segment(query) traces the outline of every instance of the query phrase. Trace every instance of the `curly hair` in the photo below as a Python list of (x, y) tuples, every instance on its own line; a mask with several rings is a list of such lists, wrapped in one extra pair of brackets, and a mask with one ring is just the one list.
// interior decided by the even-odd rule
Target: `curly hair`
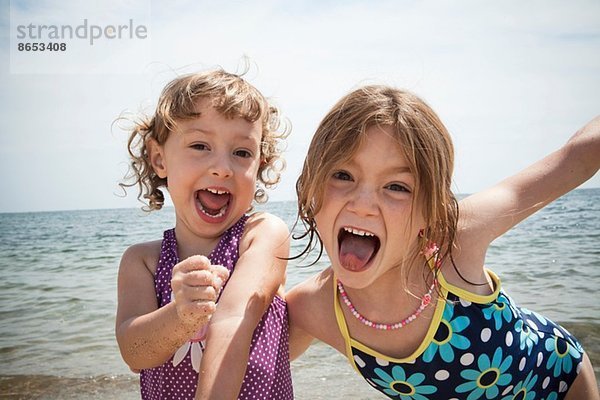
[(413, 210), (417, 200), (421, 204), (426, 227), (423, 236), (439, 245), (441, 258), (449, 256), (452, 260), (452, 250), (456, 236), (458, 220), (458, 203), (451, 189), (451, 181), (454, 163), (454, 149), (449, 133), (434, 111), (422, 100), (414, 94), (387, 86), (371, 85), (354, 90), (338, 101), (320, 123), (312, 140), (301, 174), (296, 183), (299, 217), (307, 230), (297, 238), (307, 238), (307, 245), (298, 257), (307, 254), (318, 245), (320, 258), (323, 251), (322, 242), (317, 229), (315, 218), (324, 201), (326, 183), (335, 167), (352, 158), (362, 144), (368, 139), (366, 131), (373, 126), (386, 126), (392, 129), (394, 138), (400, 145), (417, 183), (413, 198)]
[(163, 90), (159, 98), (155, 113), (151, 118), (143, 117), (133, 122), (127, 145), (131, 161), (129, 173), (125, 177), (125, 182), (118, 184), (124, 189), (137, 185), (139, 189), (138, 200), (148, 204), (142, 208), (147, 211), (162, 209), (164, 197), (161, 187), (167, 187), (167, 180), (158, 176), (152, 168), (147, 147), (147, 140), (154, 139), (160, 146), (165, 143), (170, 133), (176, 130), (177, 121), (191, 119), (199, 117), (195, 109), (197, 101), (207, 98), (216, 110), (227, 118), (240, 117), (252, 123), (260, 120), (262, 128), (261, 149), (261, 163), (257, 176), (257, 188), (254, 198), (258, 203), (265, 203), (268, 197), (265, 190), (274, 187), (280, 180), (281, 173), (285, 167), (285, 162), (282, 156), (282, 144), (289, 133), (287, 121), (281, 118), (278, 108), (273, 105), (253, 86), (237, 75), (218, 69), (181, 76), (171, 81)]

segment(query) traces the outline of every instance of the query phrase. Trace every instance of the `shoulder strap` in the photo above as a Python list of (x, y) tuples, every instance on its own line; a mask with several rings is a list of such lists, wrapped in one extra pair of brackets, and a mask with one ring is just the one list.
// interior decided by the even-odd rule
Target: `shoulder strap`
[(339, 301), (337, 285), (337, 278), (332, 274), (333, 294), (333, 301), (336, 320), (339, 328), (340, 333), (344, 339), (346, 355), (350, 364), (353, 366), (356, 371), (360, 373), (360, 372), (356, 366), (354, 360), (352, 353), (351, 344), (351, 339), (344, 315)]
[(452, 293), (459, 297), (472, 303), (483, 304), (489, 303), (495, 300), (498, 296), (500, 292), (501, 286), (500, 278), (492, 271), (486, 268), (485, 271), (492, 281), (494, 288), (494, 292), (488, 295), (480, 295), (448, 283), (441, 272), (438, 275), (438, 281), (441, 287), (445, 289), (447, 292)]

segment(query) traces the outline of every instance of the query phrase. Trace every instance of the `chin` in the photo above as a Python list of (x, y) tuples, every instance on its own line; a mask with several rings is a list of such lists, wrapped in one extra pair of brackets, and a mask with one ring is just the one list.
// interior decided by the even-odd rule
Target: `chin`
[(373, 263), (369, 263), (369, 265), (359, 271), (353, 271), (343, 267), (339, 263), (332, 266), (336, 278), (340, 280), (345, 287), (356, 289), (363, 289), (371, 285), (376, 280), (375, 271), (373, 267)]

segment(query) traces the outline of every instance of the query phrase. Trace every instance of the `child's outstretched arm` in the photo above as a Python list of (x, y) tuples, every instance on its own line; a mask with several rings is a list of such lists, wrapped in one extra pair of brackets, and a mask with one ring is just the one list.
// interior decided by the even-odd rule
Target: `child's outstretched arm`
[[(468, 197), (459, 203), (461, 213), (458, 237), (459, 243), (458, 254), (462, 259), (460, 265), (467, 268), (467, 274), (482, 266), (485, 256), (485, 252), (492, 241), (529, 216), (559, 197), (580, 185), (594, 175), (600, 167), (600, 115), (574, 134), (564, 146), (544, 158), (487, 190)], [(599, 399), (598, 388), (593, 369), (587, 355), (584, 354), (584, 364), (578, 377), (570, 389), (566, 399)]]
[(548, 204), (581, 184), (593, 176), (600, 167), (600, 116), (598, 116), (573, 135), (564, 146), (518, 173), (502, 181), (491, 188), (468, 197), (460, 202), (461, 220), (459, 230), (461, 247), (474, 246), (485, 249), (495, 239), (523, 220)]
[(156, 264), (160, 250), (160, 241), (135, 245), (126, 250), (122, 258), (118, 278), (118, 305), (116, 321), (116, 336), (123, 359), (133, 371), (155, 367), (167, 361), (183, 343), (190, 339), (208, 320), (214, 311), (216, 296), (222, 284), (228, 277), (227, 269), (220, 266), (211, 266), (207, 258), (202, 256), (193, 256), (177, 264), (173, 269), (173, 277), (171, 283), (173, 291), (173, 301), (164, 307), (158, 308), (153, 275), (148, 265)]
[(246, 224), (245, 231), (240, 243), (240, 257), (219, 301), (217, 309), (210, 322), (207, 334), (206, 347), (201, 363), (198, 387), (195, 399), (237, 399), (248, 363), (250, 346), (254, 331), (265, 312), (278, 292), (282, 294), (285, 282), (286, 265), (289, 254), (289, 231), (286, 224), (280, 219), (267, 213), (256, 213), (251, 216)]

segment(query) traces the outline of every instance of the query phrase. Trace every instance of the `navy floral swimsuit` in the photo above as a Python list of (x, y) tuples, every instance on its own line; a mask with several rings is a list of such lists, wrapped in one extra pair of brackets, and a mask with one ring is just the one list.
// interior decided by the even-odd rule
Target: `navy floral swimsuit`
[(380, 354), (350, 337), (335, 287), (334, 294), (335, 313), (340, 331), (345, 340), (347, 357), (356, 370), (374, 387), (390, 398), (403, 400), (452, 399), (487, 399), (554, 400), (563, 398), (582, 367), (583, 349), (576, 339), (565, 329), (535, 312), (516, 306), (514, 302), (500, 287), (500, 280), (494, 273), (488, 270), (496, 288), (493, 294), (485, 296), (477, 295), (448, 284), (443, 277), (439, 276), (440, 290), (446, 300), (439, 298), (429, 330), (420, 346), (413, 354), (403, 359), (396, 359)]

